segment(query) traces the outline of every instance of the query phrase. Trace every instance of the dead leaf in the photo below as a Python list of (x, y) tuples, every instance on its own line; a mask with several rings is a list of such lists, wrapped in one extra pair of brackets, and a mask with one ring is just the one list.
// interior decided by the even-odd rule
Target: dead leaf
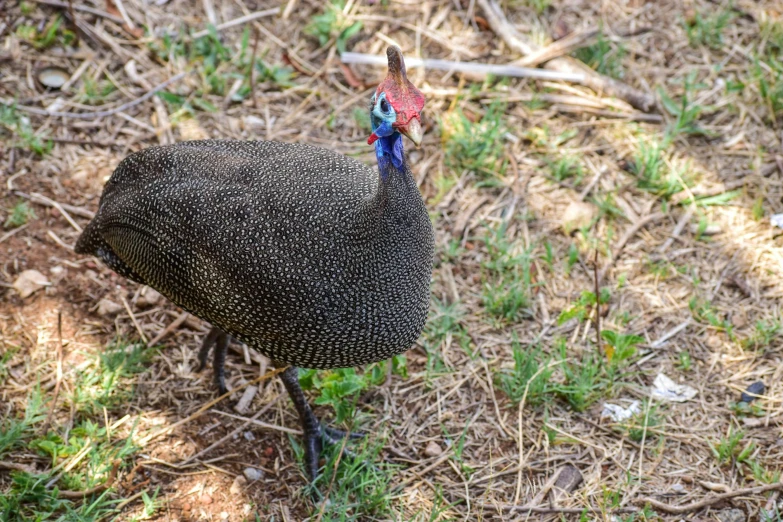
[(36, 270), (31, 270), (22, 271), (13, 284), (13, 286), (19, 293), (21, 298), (25, 298), (31, 295), (38, 290), (46, 286), (50, 286), (50, 283), (46, 276)]

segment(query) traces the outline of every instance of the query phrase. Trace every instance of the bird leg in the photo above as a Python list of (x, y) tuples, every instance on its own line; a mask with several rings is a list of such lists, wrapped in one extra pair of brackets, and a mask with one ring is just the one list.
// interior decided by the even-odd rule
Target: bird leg
[(230, 336), (217, 327), (213, 327), (207, 335), (198, 354), (199, 364), (197, 371), (201, 371), (205, 368), (207, 359), (209, 352), (213, 345), (215, 348), (213, 356), (213, 373), (215, 382), (221, 395), (226, 393), (227, 389), (225, 383), (225, 361), (227, 350), (230, 340)]
[[(280, 374), (283, 382), (292, 400), (299, 415), (303, 430), (305, 466), (311, 480), (314, 481), (318, 474), (320, 456), (322, 451), (324, 442), (331, 445), (340, 444), (340, 439), (347, 437), (353, 439), (361, 438), (365, 435), (361, 433), (352, 433), (323, 426), (312, 410), (298, 380), (298, 368), (290, 366)], [(344, 453), (353, 457), (353, 453), (346, 449)]]

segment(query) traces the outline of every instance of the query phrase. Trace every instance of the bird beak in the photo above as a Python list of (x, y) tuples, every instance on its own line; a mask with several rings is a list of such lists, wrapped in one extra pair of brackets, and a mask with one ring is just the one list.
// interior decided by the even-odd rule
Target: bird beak
[(418, 116), (410, 119), (406, 125), (400, 125), (398, 128), (399, 131), (406, 136), (415, 144), (418, 149), (422, 141), (423, 135), (421, 126)]

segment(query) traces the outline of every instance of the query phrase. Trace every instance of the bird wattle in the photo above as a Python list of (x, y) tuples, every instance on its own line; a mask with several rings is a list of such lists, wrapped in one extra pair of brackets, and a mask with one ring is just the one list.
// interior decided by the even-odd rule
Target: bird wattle
[[(402, 138), (402, 134), (395, 132), (390, 135), (377, 137), (374, 141), (375, 149), (379, 167), (382, 176), (385, 176), (388, 171), (389, 167), (393, 166), (397, 170), (402, 170), (404, 163), (404, 152)], [(374, 132), (373, 136), (377, 136)]]

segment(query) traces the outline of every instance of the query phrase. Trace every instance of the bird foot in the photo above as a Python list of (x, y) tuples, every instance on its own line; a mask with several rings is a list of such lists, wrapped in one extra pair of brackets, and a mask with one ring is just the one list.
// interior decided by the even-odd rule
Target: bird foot
[(230, 336), (217, 327), (213, 327), (205, 338), (198, 355), (199, 363), (197, 370), (199, 373), (205, 368), (210, 349), (214, 346), (213, 363), (213, 374), (216, 385), (221, 395), (228, 392), (225, 382), (225, 361), (228, 345), (230, 341)]
[(314, 482), (318, 475), (319, 465), (319, 461), (323, 450), (324, 444), (332, 446), (343, 446), (342, 451), (342, 455), (354, 459), (361, 458), (351, 450), (343, 445), (344, 439), (355, 440), (363, 438), (366, 434), (359, 432), (348, 432), (323, 425), (318, 421), (314, 428), (309, 429), (305, 429), (303, 434), (304, 444), (304, 462), (311, 481)]

